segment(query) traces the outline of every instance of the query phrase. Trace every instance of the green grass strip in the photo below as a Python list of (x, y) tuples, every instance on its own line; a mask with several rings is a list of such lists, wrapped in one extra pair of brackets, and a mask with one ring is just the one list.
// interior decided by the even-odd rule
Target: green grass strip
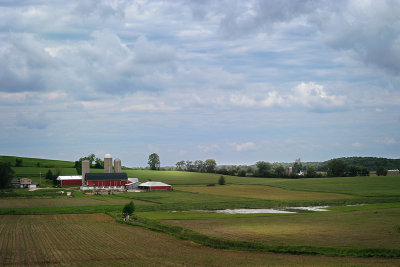
[(47, 207), (25, 208), (0, 208), (0, 215), (37, 215), (60, 214), (83, 214), (102, 213), (118, 211), (122, 211), (122, 206), (118, 205), (103, 205), (99, 206), (82, 206), (60, 207)]

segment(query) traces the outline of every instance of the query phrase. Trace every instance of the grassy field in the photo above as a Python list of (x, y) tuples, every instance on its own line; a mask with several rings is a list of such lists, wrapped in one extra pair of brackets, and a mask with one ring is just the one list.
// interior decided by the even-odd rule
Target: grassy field
[[(347, 194), (359, 196), (400, 196), (400, 176), (380, 176), (356, 177), (313, 178), (293, 179), (271, 178), (237, 177), (235, 176), (224, 176), (226, 180), (227, 184), (242, 185), (264, 185), (282, 188), (283, 189), (312, 192), (319, 192), (332, 193)], [(174, 185), (206, 185), (212, 183), (217, 184), (220, 175), (216, 174), (208, 174), (187, 172), (169, 171), (132, 170), (127, 170), (128, 177), (136, 177), (143, 181), (151, 180), (165, 182)]]
[(332, 199), (336, 199), (351, 198), (351, 196), (342, 194), (309, 192), (289, 190), (267, 186), (241, 185), (229, 185), (225, 186), (214, 186), (210, 187), (198, 186), (186, 187), (180, 186), (175, 188), (179, 190), (203, 194), (205, 194), (242, 197), (259, 199), (274, 200), (303, 200)]
[(10, 164), (15, 167), (16, 162), (16, 158), (18, 158), (22, 159), (22, 166), (25, 167), (38, 167), (38, 162), (40, 166), (40, 167), (51, 168), (59, 167), (64, 168), (73, 168), (74, 166), (74, 162), (70, 161), (52, 160), (48, 159), (30, 158), (25, 157), (7, 156), (1, 156), (0, 154), (0, 162), (12, 163)]
[[(249, 216), (237, 216), (200, 219), (191, 219), (189, 214), (183, 219), (177, 220), (171, 219), (175, 214), (168, 214), (170, 220), (162, 220), (170, 224), (176, 225), (196, 231), (204, 234), (237, 240), (241, 240), (264, 243), (274, 245), (285, 245), (289, 244), (297, 246), (303, 246), (312, 245), (324, 247), (384, 248), (400, 248), (400, 204), (397, 203), (389, 208), (384, 208), (367, 209), (360, 208), (356, 211), (348, 212), (318, 212), (307, 214), (287, 214), (283, 216), (279, 215)], [(162, 218), (162, 214), (149, 214), (146, 216)]]
[(92, 214), (90, 215), (36, 215), (14, 216), (0, 216), (0, 265), (5, 266), (27, 266), (40, 265), (63, 266), (216, 266), (283, 266), (311, 266), (396, 266), (400, 265), (400, 259), (370, 258), (336, 257), (246, 252), (219, 250), (200, 246), (191, 242), (177, 239), (164, 234), (150, 231), (142, 228), (129, 226), (116, 223), (112, 218), (102, 214)]

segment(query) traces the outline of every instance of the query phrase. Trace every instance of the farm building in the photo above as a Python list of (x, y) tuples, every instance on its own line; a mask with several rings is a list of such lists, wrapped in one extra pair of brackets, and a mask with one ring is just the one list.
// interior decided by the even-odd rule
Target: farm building
[(19, 180), (15, 181), (11, 181), (11, 186), (14, 188), (36, 188), (40, 185), (36, 182), (32, 182), (32, 180), (27, 178), (20, 178)]
[(126, 173), (86, 173), (85, 178), (85, 183), (87, 186), (94, 187), (122, 187), (126, 185), (129, 181)]
[(128, 190), (133, 190), (138, 189), (138, 187), (140, 184), (139, 180), (137, 179), (139, 178), (128, 178), (128, 182), (129, 183), (125, 184), (125, 188)]
[(80, 176), (58, 176), (57, 179), (58, 183), (62, 186), (67, 185), (82, 185), (82, 176), (78, 175)]
[(171, 185), (160, 182), (156, 182), (148, 181), (150, 182), (141, 183), (138, 188), (142, 190), (152, 191), (155, 190), (168, 190), (168, 191), (172, 190), (172, 186)]

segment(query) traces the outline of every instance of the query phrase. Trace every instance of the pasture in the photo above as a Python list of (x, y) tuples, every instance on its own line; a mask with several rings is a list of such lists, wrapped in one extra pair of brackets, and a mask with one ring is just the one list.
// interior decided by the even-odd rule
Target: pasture
[(257, 215), (225, 216), (203, 217), (193, 214), (183, 215), (179, 220), (179, 215), (167, 213), (164, 220), (162, 214), (150, 214), (146, 215), (160, 219), (164, 222), (193, 230), (208, 235), (231, 239), (263, 243), (273, 245), (284, 245), (305, 246), (309, 245), (325, 247), (379, 248), (394, 249), (400, 249), (400, 203), (395, 203), (384, 208), (376, 206), (368, 209), (353, 207), (351, 212), (323, 212), (276, 215), (263, 214), (264, 216)]
[(180, 186), (175, 188), (178, 190), (197, 193), (204, 194), (218, 195), (225, 196), (232, 196), (250, 198), (272, 200), (301, 200), (336, 199), (351, 198), (351, 196), (349, 195), (330, 193), (325, 193), (309, 192), (289, 190), (274, 187), (266, 186), (244, 185), (228, 185), (226, 186), (222, 186), (202, 187), (198, 186), (186, 187)]
[(27, 266), (40, 265), (63, 266), (175, 266), (260, 266), (264, 265), (319, 266), (396, 266), (400, 265), (400, 259), (382, 258), (333, 257), (309, 255), (296, 255), (219, 250), (200, 246), (189, 241), (180, 240), (162, 233), (154, 232), (141, 228), (116, 223), (111, 217), (103, 214), (79, 215), (65, 214), (67, 215), (48, 215), (0, 216), (0, 265), (5, 266)]

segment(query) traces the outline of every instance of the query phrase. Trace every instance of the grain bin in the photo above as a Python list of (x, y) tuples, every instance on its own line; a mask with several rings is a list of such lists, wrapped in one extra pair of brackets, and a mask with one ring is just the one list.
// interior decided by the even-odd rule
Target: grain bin
[(114, 172), (117, 173), (121, 173), (121, 160), (118, 158), (117, 157), (114, 161)]
[(112, 167), (112, 158), (110, 154), (106, 154), (104, 157), (104, 173), (110, 173), (114, 172), (112, 170), (113, 165)]

